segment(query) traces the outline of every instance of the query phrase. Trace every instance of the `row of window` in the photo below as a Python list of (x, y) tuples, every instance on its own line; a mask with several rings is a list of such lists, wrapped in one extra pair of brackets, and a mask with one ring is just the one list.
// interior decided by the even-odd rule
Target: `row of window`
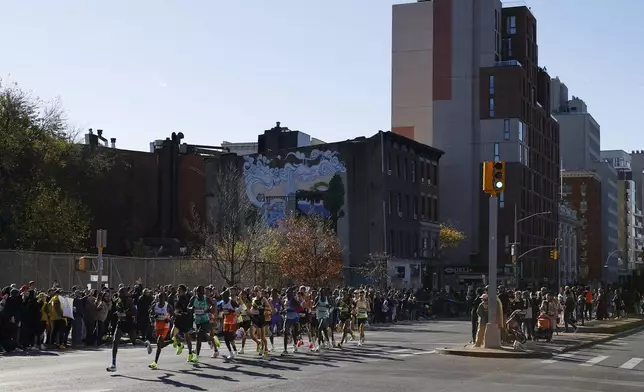
[(419, 161), (398, 155), (387, 154), (386, 159), (386, 169), (388, 175), (393, 175), (406, 181), (426, 183), (430, 185), (438, 186), (438, 167), (437, 163), (428, 161), (423, 159)]
[(387, 245), (387, 253), (396, 257), (406, 257), (410, 258), (417, 257), (422, 257), (429, 258), (438, 256), (439, 242), (439, 236), (438, 232), (427, 232), (419, 233), (391, 230), (389, 230)]
[(388, 197), (388, 215), (396, 214), (402, 218), (409, 218), (425, 220), (434, 222), (438, 222), (438, 200), (437, 196), (421, 194), (420, 198), (416, 196), (403, 195), (400, 193), (389, 192)]

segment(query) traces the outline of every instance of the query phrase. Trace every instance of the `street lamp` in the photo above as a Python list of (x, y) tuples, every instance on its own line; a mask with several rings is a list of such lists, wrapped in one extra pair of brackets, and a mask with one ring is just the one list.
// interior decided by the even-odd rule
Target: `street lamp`
[(619, 250), (615, 250), (609, 253), (606, 259), (606, 261), (604, 265), (604, 268), (608, 268), (608, 264), (609, 260), (613, 254), (618, 253), (623, 251), (621, 250), (617, 249)]
[(545, 211), (532, 214), (522, 218), (518, 220), (517, 207), (516, 202), (514, 205), (514, 227), (513, 242), (511, 245), (511, 254), (516, 258), (515, 269), (515, 277), (517, 288), (519, 284), (519, 268), (518, 261), (519, 257), (516, 257), (518, 254), (518, 247), (519, 243), (517, 239), (518, 235), (518, 223), (532, 218), (536, 216), (543, 215), (547, 215), (551, 214), (551, 211)]

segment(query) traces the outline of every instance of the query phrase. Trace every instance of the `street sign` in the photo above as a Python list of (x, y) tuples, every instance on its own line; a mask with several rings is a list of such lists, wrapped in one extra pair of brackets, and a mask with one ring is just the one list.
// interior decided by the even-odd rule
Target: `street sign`
[[(98, 275), (90, 275), (90, 278), (91, 282), (98, 282), (98, 278), (99, 279)], [(103, 283), (107, 283), (108, 281), (108, 276), (103, 275), (101, 276), (101, 280)]]
[(107, 230), (99, 229), (96, 234), (96, 247), (99, 249), (105, 248), (107, 245)]

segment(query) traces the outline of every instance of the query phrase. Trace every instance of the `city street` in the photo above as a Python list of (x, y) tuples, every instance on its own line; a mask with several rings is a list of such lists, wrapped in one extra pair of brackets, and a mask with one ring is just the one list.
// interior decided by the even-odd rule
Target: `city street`
[(619, 387), (620, 392), (641, 391), (644, 386), (644, 332), (619, 339), (598, 346), (546, 360), (528, 359), (487, 359), (437, 355), (435, 348), (463, 344), (469, 339), (469, 322), (445, 320), (370, 329), (364, 348), (350, 342), (344, 349), (318, 354), (303, 352), (283, 358), (276, 355), (268, 360), (257, 359), (253, 353), (241, 354), (235, 364), (209, 358), (211, 351), (207, 348), (203, 351), (200, 365), (185, 364), (185, 356), (176, 356), (171, 347), (162, 353), (157, 372), (146, 368), (151, 359), (142, 347), (120, 349), (117, 373), (106, 373), (110, 358), (109, 350), (69, 352), (54, 356), (36, 353), (0, 357), (0, 391), (27, 389), (31, 392), (60, 391), (76, 392), (141, 391), (169, 391), (179, 389), (198, 391), (252, 391), (275, 390), (281, 391), (328, 390), (387, 392), (404, 391), (496, 391), (543, 391), (544, 387), (561, 391), (612, 391)]

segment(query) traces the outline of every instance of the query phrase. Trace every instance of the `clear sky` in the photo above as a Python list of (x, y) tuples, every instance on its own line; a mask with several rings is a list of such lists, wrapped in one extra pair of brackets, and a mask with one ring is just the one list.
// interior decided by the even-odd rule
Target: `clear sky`
[[(0, 0), (0, 77), (15, 82), (44, 99), (61, 98), (71, 124), (84, 128), (104, 128), (106, 137), (116, 137), (120, 148), (147, 150), (149, 141), (164, 138), (174, 131), (184, 132), (188, 143), (217, 145), (223, 141), (255, 141), (257, 134), (278, 122), (326, 141), (337, 141), (390, 129), (391, 5), (414, 0), (206, 0), (196, 1), (134, 0), (91, 1), (83, 0)], [(540, 62), (552, 76), (559, 76), (573, 94), (585, 100), (591, 113), (601, 125), (603, 149), (644, 149), (642, 118), (644, 74), (641, 70), (644, 59), (643, 0), (528, 0), (537, 21)]]

